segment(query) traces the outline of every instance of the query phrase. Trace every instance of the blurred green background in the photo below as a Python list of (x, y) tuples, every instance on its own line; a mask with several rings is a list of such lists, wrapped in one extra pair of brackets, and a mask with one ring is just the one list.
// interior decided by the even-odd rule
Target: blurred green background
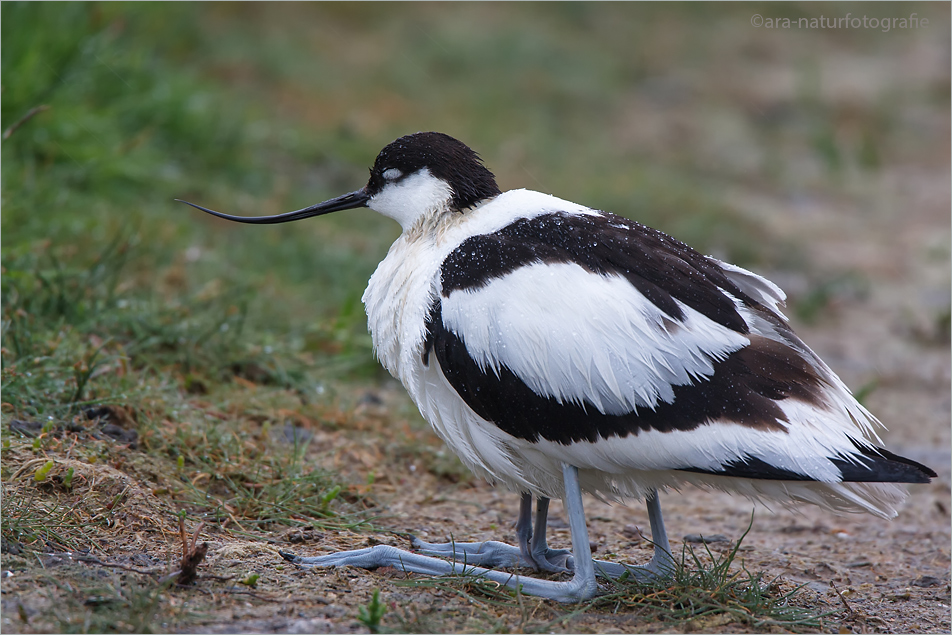
[[(270, 214), (295, 209), (360, 187), (377, 150), (397, 136), (420, 130), (440, 130), (459, 138), (480, 152), (504, 189), (527, 187), (626, 215), (669, 232), (706, 252), (766, 271), (809, 268), (801, 248), (732, 204), (732, 191), (809, 203), (812, 197), (849, 195), (882, 176), (883, 166), (947, 160), (948, 139), (936, 139), (933, 117), (949, 115), (947, 4), (684, 4), (572, 3), (490, 4), (396, 3), (236, 4), (10, 3), (2, 4), (2, 180), (4, 416), (64, 414), (84, 402), (129, 399), (145, 378), (197, 390), (236, 375), (312, 393), (320, 382), (383, 377), (373, 361), (359, 298), (365, 282), (398, 232), (396, 224), (365, 209), (282, 227), (254, 228), (217, 221), (171, 201), (180, 197), (235, 214)], [(929, 28), (898, 30), (773, 30), (751, 26), (751, 16), (816, 17), (832, 13), (930, 17)], [(128, 372), (103, 377), (96, 370), (118, 359)]]

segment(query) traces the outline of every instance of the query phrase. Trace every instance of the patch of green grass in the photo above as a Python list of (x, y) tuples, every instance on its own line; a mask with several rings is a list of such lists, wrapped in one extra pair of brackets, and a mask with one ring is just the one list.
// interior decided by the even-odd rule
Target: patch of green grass
[(77, 551), (95, 548), (94, 539), (87, 530), (82, 519), (76, 516), (74, 506), (41, 495), (39, 491), (25, 487), (18, 487), (2, 483), (3, 512), (0, 516), (0, 534), (7, 550), (12, 554), (26, 550), (44, 550)]
[(51, 247), (40, 254), (33, 253), (5, 259), (2, 287), (4, 298), (4, 348), (3, 389), (6, 401), (16, 407), (18, 416), (36, 418), (51, 416), (65, 418), (76, 412), (77, 407), (90, 402), (108, 402), (133, 398), (140, 377), (173, 368), (180, 374), (198, 369), (221, 380), (232, 374), (232, 367), (249, 358), (240, 341), (247, 309), (248, 290), (238, 286), (214, 295), (197, 291), (168, 303), (144, 290), (122, 293), (117, 289), (127, 254), (134, 246), (129, 239), (114, 240), (92, 263), (74, 262), (65, 266)]
[(385, 605), (380, 599), (380, 593), (379, 589), (374, 589), (371, 600), (366, 606), (359, 606), (357, 620), (374, 634), (381, 632), (381, 621), (387, 610)]
[(261, 450), (244, 443), (224, 425), (203, 434), (201, 439), (188, 428), (179, 429), (177, 449), (188, 452), (184, 462), (186, 474), (178, 483), (179, 491), (174, 497), (175, 502), (200, 514), (206, 520), (226, 524), (229, 520), (237, 526), (231, 529), (253, 536), (275, 527), (310, 526), (321, 529), (353, 529), (368, 525), (368, 515), (360, 510), (361, 498), (348, 492), (348, 501), (338, 500), (342, 490), (332, 473), (308, 466), (305, 458), (306, 444), (285, 449), (277, 448), (267, 441)]
[[(214, 188), (269, 191), (270, 169), (256, 158), (282, 152), (273, 142), (253, 135), (254, 114), (209, 88), (198, 74), (178, 64), (178, 56), (202, 46), (195, 9), (170, 10), (124, 5), (72, 5), (63, 12), (34, 4), (4, 4), (3, 71), (4, 75), (3, 128), (8, 128), (38, 103), (50, 107), (18, 127), (3, 142), (3, 318), (4, 394), (21, 416), (65, 415), (95, 389), (101, 368), (122, 360), (141, 372), (175, 371), (219, 381), (254, 368), (263, 382), (281, 385), (315, 383), (307, 374), (374, 369), (362, 317), (353, 300), (373, 263), (358, 264), (339, 247), (315, 253), (308, 237), (292, 231), (273, 233), (264, 249), (258, 233), (213, 231), (216, 226), (170, 202), (174, 196)], [(305, 294), (316, 319), (291, 324), (281, 303)], [(297, 293), (309, 282), (303, 272), (316, 271), (325, 283), (334, 269), (348, 285), (324, 284), (322, 293)], [(239, 253), (261, 273), (253, 279), (243, 277), (226, 255)], [(283, 270), (289, 284), (276, 287), (263, 279)]]
[(823, 616), (790, 603), (801, 587), (784, 591), (779, 580), (765, 581), (762, 573), (752, 573), (736, 558), (746, 532), (730, 550), (720, 554), (713, 553), (705, 544), (705, 553), (699, 554), (691, 547), (686, 545), (669, 579), (661, 579), (647, 583), (622, 579), (612, 582), (610, 591), (587, 604), (582, 610), (608, 610), (612, 612), (626, 611), (653, 621), (691, 622), (702, 632), (705, 624), (718, 616), (726, 616), (728, 622), (739, 623), (757, 629), (777, 627), (797, 631), (816, 630), (823, 627)]

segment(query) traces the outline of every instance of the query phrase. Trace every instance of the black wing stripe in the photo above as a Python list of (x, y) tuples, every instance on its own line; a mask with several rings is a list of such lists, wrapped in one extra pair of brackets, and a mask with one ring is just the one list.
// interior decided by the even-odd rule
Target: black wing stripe
[(575, 263), (594, 273), (603, 274), (614, 273), (624, 277), (651, 302), (674, 320), (682, 321), (684, 316), (675, 299), (698, 311), (716, 323), (740, 333), (747, 333), (749, 328), (724, 290), (751, 306), (760, 306), (730, 281), (717, 264), (693, 249), (663, 233), (627, 219), (608, 213), (596, 216), (549, 213), (529, 219), (519, 220), (494, 233), (474, 236), (466, 240), (445, 259), (442, 265), (442, 292), (445, 297), (456, 290), (481, 288), (492, 280), (532, 263)]
[(785, 432), (785, 416), (777, 402), (791, 397), (823, 408), (823, 382), (810, 365), (783, 344), (751, 335), (751, 344), (714, 363), (714, 375), (693, 385), (673, 386), (674, 403), (660, 402), (654, 410), (646, 408), (620, 415), (601, 414), (591, 403), (559, 403), (555, 398), (538, 395), (505, 365), (495, 371), (484, 372), (470, 356), (462, 339), (443, 325), (440, 300), (436, 299), (428, 319), (423, 361), (428, 366), (434, 355), (444, 375), (463, 400), (480, 416), (514, 437), (534, 441), (544, 439), (564, 444), (628, 435), (650, 430), (665, 432), (691, 430), (714, 421), (729, 421), (756, 429)]

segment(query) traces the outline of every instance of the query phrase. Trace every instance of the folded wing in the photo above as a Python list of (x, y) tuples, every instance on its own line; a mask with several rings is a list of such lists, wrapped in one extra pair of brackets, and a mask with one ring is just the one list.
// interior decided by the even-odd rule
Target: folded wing
[(424, 363), (438, 363), (448, 382), (474, 412), (511, 436), (547, 448), (583, 468), (622, 474), (633, 470), (680, 470), (690, 474), (782, 481), (926, 482), (934, 473), (919, 464), (876, 447), (875, 420), (852, 396), (835, 374), (793, 334), (779, 310), (784, 298), (779, 288), (756, 274), (702, 255), (666, 235), (610, 214), (577, 215), (553, 213), (518, 221), (496, 233), (470, 238), (444, 260), (441, 290), (429, 313)]

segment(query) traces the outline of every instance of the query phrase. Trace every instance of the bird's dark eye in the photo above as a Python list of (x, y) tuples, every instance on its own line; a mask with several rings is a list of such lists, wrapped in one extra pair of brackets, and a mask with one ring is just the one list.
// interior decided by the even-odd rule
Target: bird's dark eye
[(390, 168), (383, 171), (382, 174), (383, 178), (388, 181), (394, 181), (398, 179), (402, 176), (402, 172), (396, 168)]

